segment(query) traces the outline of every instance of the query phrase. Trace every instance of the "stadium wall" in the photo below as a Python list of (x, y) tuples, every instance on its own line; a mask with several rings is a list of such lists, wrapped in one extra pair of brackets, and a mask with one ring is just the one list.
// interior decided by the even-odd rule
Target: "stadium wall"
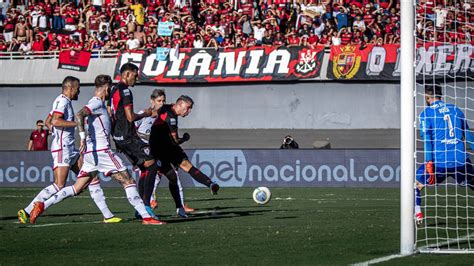
[(63, 69), (58, 69), (58, 61), (57, 57), (52, 59), (16, 60), (0, 60), (0, 84), (5, 85), (14, 85), (16, 86), (20, 84), (36, 85), (51, 84), (60, 84), (65, 76), (71, 75), (77, 77), (84, 83), (93, 84), (95, 76), (99, 74), (104, 74), (113, 75), (116, 59), (117, 58), (111, 58), (91, 59), (88, 68), (86, 72), (82, 72)]
[[(209, 85), (192, 85), (156, 86), (138, 85), (133, 90), (136, 110), (147, 107), (150, 93), (155, 88), (164, 88), (168, 96), (168, 102), (173, 102), (180, 94), (187, 94), (194, 98), (196, 105), (191, 114), (188, 118), (180, 120), (180, 128), (235, 129), (253, 129), (257, 128), (270, 129), (288, 128), (301, 129), (396, 129), (400, 127), (399, 111), (399, 85), (391, 83), (345, 83), (323, 82), (301, 82), (292, 84), (286, 83), (250, 84), (240, 85), (233, 84)], [(30, 129), (37, 119), (44, 119), (50, 110), (52, 102), (60, 92), (60, 86), (20, 86), (23, 82), (19, 79), (15, 87), (4, 86), (0, 88), (0, 129)], [(82, 86), (78, 101), (74, 103), (74, 108), (77, 112), (93, 96), (93, 86)], [(44, 71), (44, 76), (49, 72)], [(108, 67), (103, 69), (114, 69)]]

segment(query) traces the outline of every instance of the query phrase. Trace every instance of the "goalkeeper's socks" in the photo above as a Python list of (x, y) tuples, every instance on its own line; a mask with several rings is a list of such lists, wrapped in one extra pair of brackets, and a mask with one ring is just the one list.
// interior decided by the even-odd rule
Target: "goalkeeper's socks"
[(140, 196), (139, 195), (137, 188), (135, 184), (131, 184), (125, 187), (125, 191), (127, 196), (127, 198), (130, 203), (134, 208), (140, 215), (143, 218), (151, 218), (150, 214), (146, 211), (145, 206)]
[(44, 202), (44, 209), (46, 209), (50, 207), (50, 206), (58, 203), (69, 197), (75, 196), (76, 194), (76, 192), (73, 186), (69, 186), (62, 189), (57, 193)]
[(50, 185), (39, 192), (38, 194), (29, 205), (25, 208), (25, 213), (26, 211), (29, 215), (30, 214), (34, 206), (34, 203), (40, 201), (40, 202), (44, 202), (59, 191), (59, 188), (55, 185), (57, 184), (52, 184)]
[(206, 175), (203, 173), (198, 169), (193, 166), (192, 166), (189, 172), (189, 173), (192, 177), (194, 179), (198, 182), (208, 187), (210, 187), (212, 183), (211, 179)]
[(415, 205), (415, 214), (422, 212), (421, 211), (421, 206), (417, 205), (416, 207)]
[(419, 189), (417, 188), (415, 188), (415, 206), (421, 206), (421, 193)]
[(101, 187), (100, 182), (95, 182), (97, 183), (91, 184), (88, 186), (90, 194), (91, 197), (103, 215), (105, 219), (108, 219), (114, 217), (113, 213), (110, 210), (107, 205), (104, 194), (103, 190)]

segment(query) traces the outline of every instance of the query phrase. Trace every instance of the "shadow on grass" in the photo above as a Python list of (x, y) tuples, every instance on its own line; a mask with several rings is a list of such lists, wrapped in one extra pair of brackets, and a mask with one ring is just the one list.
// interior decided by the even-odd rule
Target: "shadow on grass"
[(220, 201), (227, 200), (225, 201), (230, 200), (240, 200), (243, 198), (217, 198), (214, 197), (210, 198), (202, 198), (198, 199), (186, 200), (186, 202), (193, 202), (210, 201)]

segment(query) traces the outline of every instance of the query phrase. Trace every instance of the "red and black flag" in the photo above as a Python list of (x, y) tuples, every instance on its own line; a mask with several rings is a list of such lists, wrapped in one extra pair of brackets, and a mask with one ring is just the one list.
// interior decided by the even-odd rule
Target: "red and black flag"
[(81, 51), (77, 52), (79, 51), (69, 50), (71, 51), (64, 51), (60, 52), (59, 57), (59, 63), (58, 68), (84, 72), (87, 71), (91, 56), (91, 52)]

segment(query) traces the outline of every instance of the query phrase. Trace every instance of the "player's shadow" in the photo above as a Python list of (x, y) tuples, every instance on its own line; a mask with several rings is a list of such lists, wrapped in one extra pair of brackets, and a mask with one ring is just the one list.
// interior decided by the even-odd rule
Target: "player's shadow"
[(204, 213), (200, 213), (192, 214), (187, 218), (186, 219), (182, 219), (178, 218), (173, 220), (166, 220), (167, 223), (178, 223), (196, 221), (206, 220), (213, 219), (228, 219), (233, 218), (250, 216), (257, 215), (261, 215), (267, 212), (271, 212), (273, 210), (267, 209), (269, 210), (257, 210), (251, 211), (247, 210), (243, 211), (217, 211), (219, 210), (213, 211), (209, 211)]
[(186, 202), (193, 202), (210, 201), (218, 201), (227, 200), (225, 201), (230, 200), (239, 200), (242, 198), (198, 198), (200, 199), (186, 200)]
[(286, 216), (284, 217), (276, 217), (273, 219), (294, 219), (299, 217), (293, 216)]

